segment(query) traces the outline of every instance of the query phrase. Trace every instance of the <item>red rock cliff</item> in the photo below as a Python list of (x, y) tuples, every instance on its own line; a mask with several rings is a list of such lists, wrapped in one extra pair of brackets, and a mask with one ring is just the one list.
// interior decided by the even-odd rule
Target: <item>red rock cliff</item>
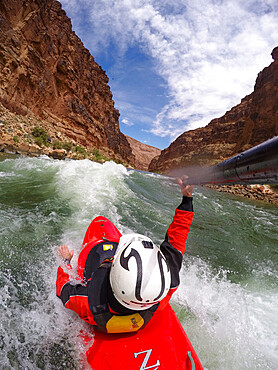
[(179, 136), (168, 148), (162, 151), (160, 156), (152, 160), (149, 166), (149, 170), (163, 172), (173, 168), (199, 164), (204, 165), (212, 165), (260, 143), (278, 134), (278, 46), (272, 51), (273, 62), (258, 75), (254, 89), (254, 92), (242, 99), (241, 103), (233, 108), (220, 118), (214, 119), (205, 127), (194, 130), (188, 131)]
[(135, 156), (135, 165), (136, 169), (147, 171), (148, 170), (148, 166), (153, 158), (157, 156), (161, 153), (161, 150), (155, 147), (145, 144), (142, 143), (126, 135), (126, 137), (132, 149), (132, 151)]
[(71, 22), (62, 9), (60, 3), (55, 0), (0, 0), (0, 102), (11, 111), (21, 114), (32, 113), (44, 119), (51, 117), (61, 132), (87, 148), (94, 147), (100, 148), (104, 147), (117, 158), (133, 164), (134, 158), (129, 143), (119, 129), (119, 112), (115, 109), (111, 91), (108, 85), (108, 77), (83, 45), (81, 41), (72, 30)]

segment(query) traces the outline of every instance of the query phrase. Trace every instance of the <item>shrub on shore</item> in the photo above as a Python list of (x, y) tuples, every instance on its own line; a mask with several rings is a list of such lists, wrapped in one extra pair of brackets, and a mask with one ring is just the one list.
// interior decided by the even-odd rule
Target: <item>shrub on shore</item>
[(73, 144), (69, 142), (63, 142), (56, 140), (53, 143), (53, 149), (64, 149), (68, 152), (72, 150), (73, 146)]
[(48, 146), (49, 144), (49, 138), (51, 142), (51, 140), (49, 137), (49, 136), (45, 130), (41, 127), (35, 126), (33, 130), (32, 131), (32, 135), (34, 138), (35, 143), (41, 147), (44, 145), (44, 146)]

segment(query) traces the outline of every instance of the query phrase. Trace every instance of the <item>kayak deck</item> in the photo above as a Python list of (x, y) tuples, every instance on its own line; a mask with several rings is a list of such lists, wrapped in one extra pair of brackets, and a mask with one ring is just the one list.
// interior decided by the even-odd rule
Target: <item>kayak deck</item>
[(144, 329), (140, 330), (136, 333), (126, 334), (108, 334), (100, 332), (96, 330), (95, 335), (94, 343), (87, 352), (87, 360), (93, 370), (136, 370), (152, 369), (155, 370), (198, 370), (203, 368), (186, 334), (170, 304), (169, 304), (161, 311), (156, 313), (152, 319)]
[[(183, 328), (171, 306), (168, 302), (164, 309), (159, 312), (159, 308), (144, 329), (132, 333), (108, 334), (95, 330), (95, 335), (93, 344), (86, 353), (88, 363), (93, 370), (145, 370), (149, 369), (156, 370), (201, 370), (203, 368)], [(83, 278), (84, 267), (90, 250), (97, 244), (101, 242), (106, 241), (118, 243), (121, 236), (120, 232), (110, 220), (102, 216), (98, 216), (92, 221), (85, 235), (81, 252), (78, 261), (78, 267), (77, 271), (80, 278)]]

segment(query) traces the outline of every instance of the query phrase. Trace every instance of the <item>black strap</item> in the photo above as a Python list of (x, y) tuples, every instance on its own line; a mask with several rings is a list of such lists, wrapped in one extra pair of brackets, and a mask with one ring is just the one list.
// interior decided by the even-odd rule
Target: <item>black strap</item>
[(92, 278), (87, 285), (88, 289), (88, 301), (90, 309), (94, 317), (94, 321), (95, 321), (99, 330), (106, 332), (106, 324), (108, 320), (112, 317), (112, 315), (109, 310), (107, 293), (108, 289), (108, 284), (109, 270), (112, 263), (103, 263), (97, 270), (97, 271), (92, 274)]
[[(92, 277), (87, 286), (88, 290), (88, 301), (90, 309), (94, 317), (94, 321), (95, 321), (99, 330), (106, 332), (106, 324), (113, 316), (109, 309), (108, 300), (109, 273), (111, 266), (111, 262), (104, 262), (92, 275)], [(159, 303), (146, 310), (142, 311), (138, 311), (144, 320), (144, 324), (142, 328), (150, 321), (154, 313), (158, 309)], [(127, 316), (123, 314), (119, 316)]]
[[(118, 243), (112, 242), (106, 241), (108, 242), (103, 242), (96, 245), (92, 248), (88, 255), (84, 268), (83, 280), (88, 281), (93, 273), (96, 272), (99, 267), (103, 261), (107, 259), (111, 259), (114, 255), (117, 248)], [(106, 249), (105, 246), (110, 246), (111, 244), (111, 250), (110, 248)]]

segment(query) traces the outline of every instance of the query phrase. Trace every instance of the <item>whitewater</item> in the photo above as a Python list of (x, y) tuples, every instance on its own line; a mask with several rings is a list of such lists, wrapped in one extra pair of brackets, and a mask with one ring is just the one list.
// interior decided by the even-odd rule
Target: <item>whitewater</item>
[[(113, 162), (95, 163), (88, 160), (76, 161), (72, 160), (60, 161), (43, 156), (39, 158), (0, 158), (0, 369), (81, 369), (85, 367), (84, 354), (93, 340), (93, 330), (72, 312), (64, 308), (55, 291), (56, 272), (59, 261), (57, 250), (59, 245), (66, 244), (74, 250), (73, 267), (77, 266), (77, 259), (85, 232), (94, 216), (102, 215), (110, 219), (122, 233), (135, 232), (147, 235), (157, 244), (161, 243), (181, 198), (179, 187), (167, 177), (130, 170)], [(205, 369), (221, 370), (256, 369), (278, 369), (278, 276), (277, 245), (278, 207), (240, 198), (201, 187), (194, 187), (194, 220), (188, 239), (181, 275), (181, 284), (171, 302)], [(83, 340), (87, 334), (87, 343)]]

